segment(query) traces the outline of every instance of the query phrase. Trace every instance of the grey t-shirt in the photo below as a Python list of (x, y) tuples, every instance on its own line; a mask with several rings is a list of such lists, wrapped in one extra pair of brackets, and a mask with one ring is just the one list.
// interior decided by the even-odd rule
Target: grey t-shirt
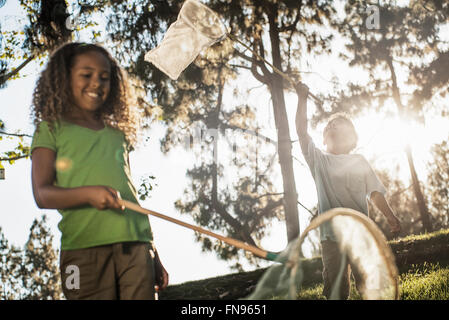
[[(310, 169), (316, 185), (318, 200), (318, 212), (322, 213), (330, 209), (339, 207), (350, 208), (368, 215), (368, 206), (367, 202), (372, 192), (377, 191), (385, 195), (386, 190), (368, 162), (362, 155), (356, 154), (348, 154), (336, 155), (324, 152), (317, 148), (309, 135), (308, 140), (307, 154), (303, 154)], [(326, 223), (320, 226), (320, 240), (336, 240), (335, 236), (331, 228), (330, 223)]]

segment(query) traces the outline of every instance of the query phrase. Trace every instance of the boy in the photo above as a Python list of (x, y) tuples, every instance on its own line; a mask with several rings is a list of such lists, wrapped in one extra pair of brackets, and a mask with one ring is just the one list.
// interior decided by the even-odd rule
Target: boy
[[(341, 114), (334, 115), (329, 121), (323, 132), (324, 145), (326, 146), (326, 152), (317, 149), (307, 131), (307, 105), (308, 87), (300, 83), (295, 88), (298, 95), (298, 105), (296, 117), (296, 127), (302, 152), (315, 181), (318, 197), (318, 207), (319, 213), (338, 207), (344, 207), (353, 209), (368, 215), (367, 198), (385, 215), (393, 233), (399, 233), (401, 225), (384, 197), (386, 190), (365, 158), (361, 155), (349, 153), (357, 146), (357, 135), (351, 120)], [(320, 239), (322, 251), (324, 289), (322, 294), (329, 299), (339, 272), (342, 257), (334, 234), (329, 223), (320, 226)], [(339, 292), (341, 299), (347, 299), (349, 295), (350, 283), (350, 274), (349, 263), (346, 263)], [(357, 286), (362, 281), (354, 271)]]

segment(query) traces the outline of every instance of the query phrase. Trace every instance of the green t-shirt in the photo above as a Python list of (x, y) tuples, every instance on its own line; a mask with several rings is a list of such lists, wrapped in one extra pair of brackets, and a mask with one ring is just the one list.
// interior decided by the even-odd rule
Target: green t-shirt
[[(48, 122), (42, 121), (39, 125), (39, 130), (35, 131), (31, 147), (31, 152), (38, 147), (48, 148), (56, 152), (56, 178), (54, 184), (59, 187), (70, 188), (93, 185), (105, 185), (119, 191), (122, 198), (137, 203), (137, 192), (132, 183), (128, 160), (129, 149), (124, 134), (120, 131), (107, 126), (98, 131), (83, 127), (64, 121), (55, 122), (53, 131), (49, 130)], [(111, 209), (99, 210), (89, 205), (80, 207), (58, 210), (63, 217), (58, 226), (62, 234), (61, 241), (61, 250), (71, 250), (128, 241), (139, 241), (146, 242), (152, 240), (152, 235), (148, 217), (142, 214), (126, 209), (124, 211)]]

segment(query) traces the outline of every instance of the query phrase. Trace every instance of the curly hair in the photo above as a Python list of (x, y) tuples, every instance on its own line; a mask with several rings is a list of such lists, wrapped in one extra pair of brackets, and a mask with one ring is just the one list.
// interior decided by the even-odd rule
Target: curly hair
[(137, 104), (135, 95), (128, 81), (128, 76), (125, 70), (122, 69), (108, 51), (99, 45), (93, 44), (71, 42), (62, 45), (53, 52), (45, 68), (41, 73), (32, 96), (32, 112), (31, 116), (36, 127), (43, 120), (48, 121), (51, 129), (53, 129), (53, 122), (62, 120), (62, 116), (70, 112), (74, 107), (71, 86), (71, 69), (74, 65), (76, 56), (91, 51), (96, 51), (101, 53), (106, 57), (110, 64), (111, 68), (111, 73), (110, 92), (105, 102), (96, 112), (95, 116), (109, 126), (119, 130), (124, 133), (125, 138), (131, 147), (134, 147), (137, 141), (138, 117), (136, 108)]

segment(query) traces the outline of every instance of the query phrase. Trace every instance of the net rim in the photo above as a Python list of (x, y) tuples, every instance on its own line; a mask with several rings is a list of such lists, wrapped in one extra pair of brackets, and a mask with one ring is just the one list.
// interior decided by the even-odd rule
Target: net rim
[[(334, 208), (323, 213), (311, 221), (311, 222), (304, 231), (294, 245), (296, 248), (292, 252), (288, 258), (288, 263), (291, 263), (292, 267), (291, 272), (290, 279), (294, 279), (298, 268), (301, 262), (300, 261), (301, 247), (304, 240), (310, 231), (315, 229), (323, 223), (330, 220), (338, 215), (350, 216), (358, 220), (367, 227), (368, 231), (373, 235), (377, 247), (381, 253), (382, 257), (386, 262), (389, 274), (394, 282), (394, 300), (399, 300), (398, 270), (395, 262), (395, 258), (389, 245), (388, 245), (385, 237), (381, 230), (376, 226), (374, 222), (365, 215), (355, 210), (347, 208)], [(294, 283), (291, 283), (290, 288), (290, 296), (294, 298), (295, 292), (295, 288)], [(299, 261), (299, 263), (295, 263), (295, 261)]]
[[(198, 32), (202, 35), (206, 37), (214, 40), (214, 42), (217, 42), (227, 37), (227, 31), (225, 26), (222, 21), (220, 16), (213, 10), (204, 4), (196, 0), (186, 0), (183, 4), (177, 18), (183, 21), (193, 29)], [(207, 12), (215, 17), (219, 23), (222, 30), (222, 34), (219, 36), (211, 36), (210, 34), (206, 34), (199, 29), (194, 26), (184, 13), (186, 9), (184, 8), (190, 3), (191, 3), (200, 7), (201, 7)]]

